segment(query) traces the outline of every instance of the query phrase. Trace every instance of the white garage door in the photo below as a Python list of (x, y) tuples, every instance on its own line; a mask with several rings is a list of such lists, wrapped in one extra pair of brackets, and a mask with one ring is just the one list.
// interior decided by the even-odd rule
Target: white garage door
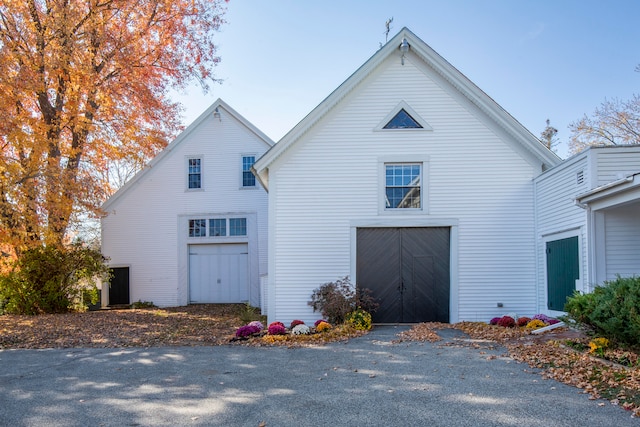
[(248, 268), (248, 247), (246, 243), (235, 244), (189, 245), (189, 275), (190, 303), (235, 303), (248, 301), (250, 296), (249, 291)]

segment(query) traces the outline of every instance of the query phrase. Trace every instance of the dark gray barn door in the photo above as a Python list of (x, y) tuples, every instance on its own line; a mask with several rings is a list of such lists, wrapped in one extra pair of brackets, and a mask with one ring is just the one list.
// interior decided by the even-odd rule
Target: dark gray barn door
[(357, 287), (370, 289), (374, 297), (378, 299), (381, 308), (372, 316), (375, 323), (411, 323), (429, 321), (449, 322), (449, 301), (450, 285), (449, 280), (450, 230), (446, 227), (434, 227), (432, 228), (362, 228), (357, 230)]
[(571, 296), (575, 290), (575, 282), (579, 277), (579, 261), (578, 236), (546, 242), (547, 285), (548, 291), (548, 309), (552, 310), (563, 311), (568, 296)]
[(112, 306), (115, 305), (126, 305), (130, 304), (129, 287), (129, 267), (111, 268), (112, 276), (109, 283), (109, 301), (108, 305)]

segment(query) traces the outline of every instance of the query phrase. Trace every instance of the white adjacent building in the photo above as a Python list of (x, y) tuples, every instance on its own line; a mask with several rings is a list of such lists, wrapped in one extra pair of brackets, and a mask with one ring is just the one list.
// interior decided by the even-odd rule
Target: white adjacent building
[(129, 304), (138, 301), (148, 301), (160, 306), (178, 306), (193, 303), (216, 303), (247, 302), (260, 307), (260, 276), (267, 273), (267, 195), (250, 171), (253, 162), (273, 145), (272, 141), (222, 100), (217, 100), (139, 173), (104, 204), (105, 216), (102, 220), (102, 251), (115, 273), (110, 286), (103, 289), (103, 305)]

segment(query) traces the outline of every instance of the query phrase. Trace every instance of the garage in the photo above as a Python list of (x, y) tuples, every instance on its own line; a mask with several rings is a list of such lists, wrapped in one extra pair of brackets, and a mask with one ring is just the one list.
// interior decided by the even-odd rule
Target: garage
[(374, 323), (412, 323), (432, 321), (449, 323), (450, 280), (450, 227), (426, 227), (424, 228), (358, 228), (356, 238), (356, 270), (358, 287), (370, 289), (380, 306), (373, 316)]
[(189, 245), (189, 303), (236, 303), (249, 301), (250, 297), (248, 266), (248, 245), (244, 243), (214, 244)]

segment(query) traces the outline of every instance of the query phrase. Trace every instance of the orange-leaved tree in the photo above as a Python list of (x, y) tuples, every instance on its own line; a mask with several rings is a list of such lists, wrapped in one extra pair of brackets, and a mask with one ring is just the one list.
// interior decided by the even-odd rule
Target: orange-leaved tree
[(108, 179), (109, 169), (117, 162), (143, 163), (161, 150), (180, 129), (180, 105), (168, 98), (169, 89), (184, 87), (195, 79), (205, 87), (214, 80), (211, 71), (218, 61), (213, 36), (223, 22), (224, 0), (0, 0), (0, 246), (4, 254), (42, 245), (59, 246), (64, 243), (71, 225), (82, 215), (98, 212), (99, 206), (113, 190)]

